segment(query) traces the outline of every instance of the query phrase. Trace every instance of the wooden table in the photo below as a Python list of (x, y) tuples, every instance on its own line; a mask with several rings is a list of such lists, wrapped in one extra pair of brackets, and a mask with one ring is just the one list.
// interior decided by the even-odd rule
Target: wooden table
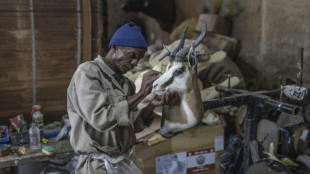
[[(23, 145), (26, 149), (27, 150), (27, 154), (19, 156), (11, 154), (7, 156), (1, 157), (0, 158), (0, 169), (10, 167), (26, 164), (30, 163), (47, 161), (57, 159), (62, 159), (72, 157), (76, 154), (75, 153), (72, 148), (68, 139), (67, 139), (57, 142), (52, 142), (52, 140), (46, 144), (43, 144), (41, 141), (41, 146), (47, 145), (51, 146), (56, 150), (56, 154), (49, 156), (43, 153), (42, 153), (41, 149), (39, 150), (34, 151), (30, 149), (29, 144)], [(13, 146), (12, 149), (17, 149), (21, 146)]]

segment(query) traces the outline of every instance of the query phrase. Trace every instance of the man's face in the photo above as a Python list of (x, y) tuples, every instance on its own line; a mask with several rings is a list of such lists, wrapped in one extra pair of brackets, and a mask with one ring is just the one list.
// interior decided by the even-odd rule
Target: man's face
[(115, 61), (114, 63), (115, 67), (114, 71), (117, 73), (121, 73), (124, 74), (134, 68), (138, 63), (141, 58), (143, 58), (144, 55), (146, 51), (144, 48), (140, 48), (124, 47), (117, 46), (116, 48), (115, 46)]

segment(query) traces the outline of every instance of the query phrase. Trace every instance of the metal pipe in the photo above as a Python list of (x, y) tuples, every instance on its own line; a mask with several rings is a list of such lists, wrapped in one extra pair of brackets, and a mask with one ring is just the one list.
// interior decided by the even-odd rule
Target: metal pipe
[(32, 84), (33, 98), (32, 96), (33, 101), (33, 105), (35, 105), (37, 101), (36, 100), (36, 50), (35, 33), (35, 24), (34, 19), (33, 4), (33, 0), (29, 0), (30, 17), (31, 23), (31, 32), (32, 50)]
[(265, 104), (269, 107), (286, 113), (295, 115), (299, 114), (300, 110), (301, 110), (300, 107), (292, 105), (282, 102), (276, 101), (277, 100), (268, 99), (264, 101), (264, 105)]
[[(81, 63), (81, 37), (82, 33), (81, 29), (82, 31), (81, 26), (81, 13), (77, 13), (77, 32), (78, 30), (77, 37), (77, 68)], [(80, 0), (76, 0), (77, 4), (77, 10), (78, 12), (81, 11), (81, 7)]]
[(232, 95), (234, 94), (238, 94), (242, 93), (247, 92), (247, 91), (240, 89), (236, 89), (228, 88), (224, 86), (216, 85), (215, 87), (216, 91), (222, 92), (228, 94)]
[(214, 100), (206, 101), (203, 102), (203, 106), (205, 110), (208, 109), (220, 107), (231, 105), (233, 105), (238, 103), (238, 99), (235, 97), (226, 97), (228, 98), (218, 99)]
[(300, 47), (302, 48), (299, 48), (298, 55), (299, 58), (298, 65), (299, 72), (297, 74), (297, 84), (298, 86), (302, 86), (303, 80), (302, 81), (303, 75), (303, 56), (304, 48)]

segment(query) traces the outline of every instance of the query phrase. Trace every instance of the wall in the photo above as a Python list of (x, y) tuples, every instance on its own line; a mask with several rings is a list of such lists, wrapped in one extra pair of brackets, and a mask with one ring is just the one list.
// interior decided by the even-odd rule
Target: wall
[(260, 74), (258, 75), (264, 75), (267, 79), (278, 83), (278, 79), (279, 75), (283, 75), (283, 79), (288, 78), (296, 80), (297, 67), (298, 49), (300, 47), (304, 47), (304, 82), (310, 83), (309, 55), (310, 51), (310, 10), (310, 1), (306, 0), (241, 0), (237, 1), (243, 6), (244, 10), (234, 22), (232, 36), (241, 40), (242, 44), (240, 55), (240, 58), (256, 67)]
[[(51, 1), (47, 0), (33, 0), (33, 9), (30, 9), (30, 0), (0, 0), (0, 102), (0, 119), (1, 124), (8, 124), (8, 117), (12, 117), (22, 113), (30, 122), (30, 116), (31, 108), (35, 101), (42, 106), (42, 110), (45, 116), (45, 120), (48, 122), (56, 120), (60, 120), (61, 116), (66, 113), (67, 88), (71, 78), (77, 66), (77, 56), (81, 58), (80, 62), (89, 61), (91, 57), (100, 53), (100, 48), (94, 47), (101, 43), (101, 37), (92, 41), (92, 35), (97, 37), (98, 33), (102, 33), (101, 28), (99, 9), (101, 1), (75, 0), (68, 0), (64, 1), (58, 0)], [(33, 98), (33, 71), (35, 75), (36, 82), (35, 89), (36, 94)], [(33, 14), (34, 24), (34, 30), (31, 29), (31, 14)], [(34, 32), (35, 50), (32, 46), (32, 30)], [(99, 24), (95, 27), (91, 27), (95, 20)], [(33, 60), (36, 60), (35, 71), (32, 65)], [(80, 18), (80, 25), (77, 24)], [(32, 58), (35, 53), (35, 59)]]

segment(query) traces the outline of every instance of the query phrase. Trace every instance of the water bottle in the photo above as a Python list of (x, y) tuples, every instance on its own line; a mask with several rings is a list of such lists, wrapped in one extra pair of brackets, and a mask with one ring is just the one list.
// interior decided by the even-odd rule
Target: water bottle
[(43, 114), (40, 112), (41, 106), (39, 105), (33, 105), (31, 113), (32, 117), (32, 122), (35, 123), (36, 123), (39, 128), (43, 128), (44, 124), (43, 118)]
[(29, 130), (30, 146), (31, 149), (34, 150), (40, 149), (41, 145), (40, 147), (40, 131), (37, 125), (35, 124), (37, 123), (32, 123), (32, 124)]

